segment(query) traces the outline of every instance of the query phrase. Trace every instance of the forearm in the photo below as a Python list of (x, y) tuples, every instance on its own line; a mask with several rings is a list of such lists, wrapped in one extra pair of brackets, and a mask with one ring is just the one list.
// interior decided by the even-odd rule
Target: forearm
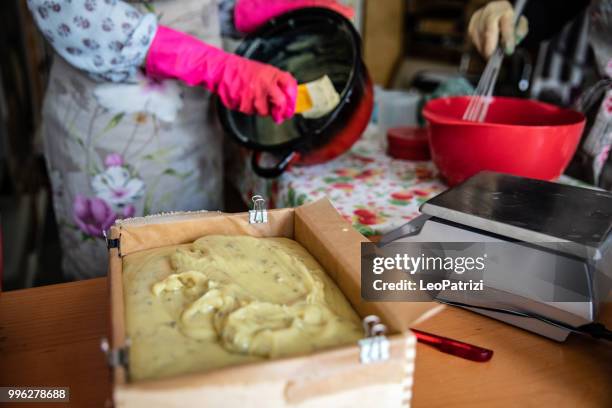
[(28, 0), (28, 6), (38, 27), (57, 53), (72, 65), (78, 68), (111, 81), (125, 81), (133, 77), (138, 68), (144, 64), (147, 52), (157, 28), (156, 17), (151, 13), (143, 14), (123, 1), (111, 0)]

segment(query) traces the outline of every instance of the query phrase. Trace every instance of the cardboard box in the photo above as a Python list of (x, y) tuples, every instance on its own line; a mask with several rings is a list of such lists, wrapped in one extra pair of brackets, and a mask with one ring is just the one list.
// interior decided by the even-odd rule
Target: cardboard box
[[(228, 214), (212, 212), (174, 214), (148, 217), (121, 221), (111, 228), (109, 239), (110, 255), (110, 281), (112, 338), (109, 359), (112, 363), (113, 393), (116, 407), (173, 407), (202, 406), (247, 407), (251, 406), (280, 407), (362, 406), (393, 407), (409, 405), (415, 354), (415, 338), (407, 328), (408, 323), (420, 316), (421, 310), (416, 310), (412, 313), (399, 303), (370, 303), (362, 301), (360, 295), (360, 243), (366, 240), (344, 220), (327, 200), (322, 200), (294, 209), (283, 209), (267, 211), (268, 223), (250, 224), (248, 213)], [(377, 315), (388, 328), (389, 357), (384, 361), (362, 363), (360, 359), (363, 348), (356, 344), (298, 356), (230, 367), (202, 373), (188, 374), (171, 378), (133, 383), (129, 381), (126, 366), (126, 336), (122, 274), (122, 256), (146, 249), (188, 243), (208, 234), (247, 235), (259, 237), (289, 237), (301, 243), (319, 262), (345, 295), (360, 316)]]

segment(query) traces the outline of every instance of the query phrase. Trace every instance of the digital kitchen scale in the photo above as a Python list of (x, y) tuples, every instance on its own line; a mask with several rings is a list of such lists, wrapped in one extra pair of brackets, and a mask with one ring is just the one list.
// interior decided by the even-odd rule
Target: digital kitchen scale
[[(571, 331), (587, 333), (597, 337), (610, 338), (610, 332), (597, 322), (600, 301), (611, 301), (612, 263), (612, 193), (490, 172), (482, 172), (463, 183), (425, 202), (420, 209), (423, 215), (382, 237), (379, 247), (392, 242), (483, 242), (491, 248), (500, 248), (489, 262), (483, 274), (485, 289), (482, 293), (443, 291), (436, 294), (435, 300), (460, 307), (500, 320), (558, 341), (564, 341)], [(461, 279), (461, 275), (454, 275), (452, 279)]]

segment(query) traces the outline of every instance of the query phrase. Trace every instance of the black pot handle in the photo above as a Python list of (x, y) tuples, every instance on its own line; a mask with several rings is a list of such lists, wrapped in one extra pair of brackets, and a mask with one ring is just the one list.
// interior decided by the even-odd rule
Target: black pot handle
[(296, 151), (290, 151), (272, 167), (261, 167), (259, 163), (262, 152), (253, 151), (251, 159), (251, 164), (252, 168), (257, 175), (264, 178), (275, 178), (281, 175), (285, 171), (289, 164), (296, 155)]

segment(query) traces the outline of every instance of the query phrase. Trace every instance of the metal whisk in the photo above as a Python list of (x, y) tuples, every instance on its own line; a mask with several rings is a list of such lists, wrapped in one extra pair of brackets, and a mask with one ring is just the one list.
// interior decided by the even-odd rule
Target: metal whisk
[[(463, 120), (475, 122), (484, 122), (492, 99), (492, 96), (503, 59), (504, 53), (501, 46), (499, 44), (489, 60), (481, 76), (474, 94), (470, 97), (470, 101), (466, 110), (463, 116)], [(517, 0), (515, 4), (513, 26), (516, 26), (527, 0)]]

